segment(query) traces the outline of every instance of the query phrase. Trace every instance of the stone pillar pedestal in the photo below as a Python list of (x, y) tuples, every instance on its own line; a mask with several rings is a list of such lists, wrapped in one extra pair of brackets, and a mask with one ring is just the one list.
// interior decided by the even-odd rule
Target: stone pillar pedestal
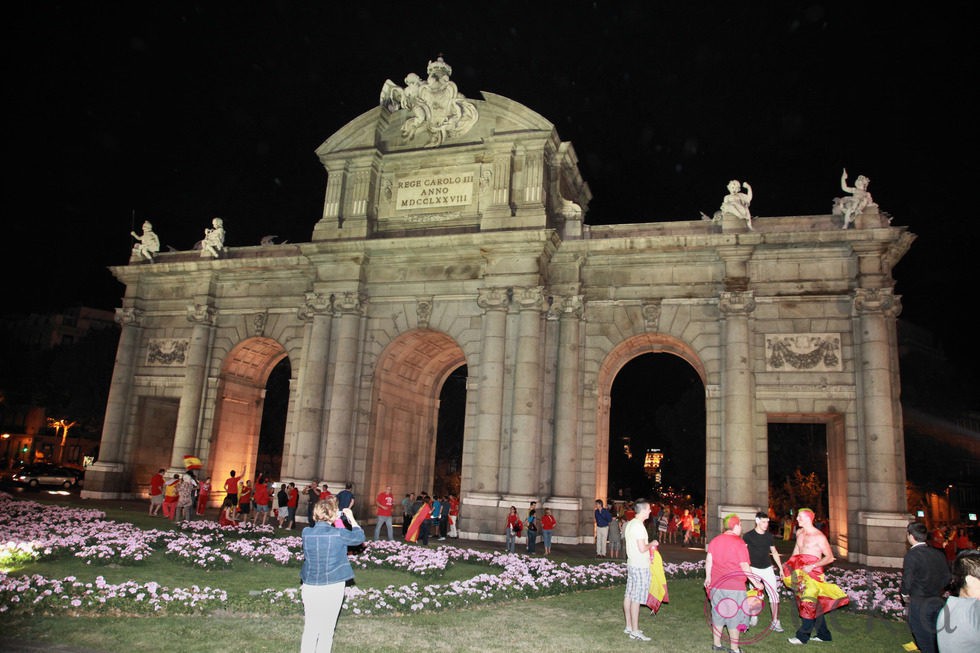
[(299, 311), (300, 318), (308, 320), (306, 328), (307, 344), (305, 364), (302, 368), (297, 404), (298, 409), (297, 424), (287, 456), (285, 473), (293, 477), (312, 478), (316, 473), (320, 450), (324, 411), (324, 403), (331, 322), (328, 312), (332, 305), (330, 299), (319, 293), (307, 293), (305, 305)]
[[(579, 351), (580, 323), (583, 307), (582, 295), (555, 298), (560, 301), (559, 348), (560, 353), (556, 384), (556, 403), (554, 433), (554, 455), (553, 492), (555, 496), (572, 497), (577, 496), (579, 475), (578, 460), (578, 425), (580, 393)], [(596, 490), (604, 493), (605, 488)]]
[(752, 292), (722, 292), (718, 306), (724, 318), (724, 366), (721, 385), (724, 413), (722, 438), (723, 446), (724, 474), (723, 482), (725, 503), (734, 506), (754, 505), (756, 479), (753, 440), (753, 380), (750, 365), (751, 357), (750, 353), (748, 315), (756, 308)]
[(911, 515), (897, 512), (858, 511), (858, 527), (861, 533), (865, 551), (852, 552), (848, 557), (849, 561), (870, 566), (901, 568), (907, 548), (906, 543), (907, 526), (912, 519)]
[(477, 301), (479, 306), (485, 310), (482, 334), (482, 353), (479, 367), (478, 407), (473, 459), (476, 463), (473, 468), (473, 496), (493, 496), (495, 501), (499, 496), (500, 486), (500, 441), (501, 435), (504, 367), (506, 336), (506, 312), (510, 302), (510, 294), (503, 288), (481, 288)]
[(352, 422), (355, 403), (357, 380), (358, 335), (360, 330), (360, 321), (363, 310), (362, 299), (356, 292), (349, 292), (335, 298), (334, 307), (339, 319), (332, 392), (326, 442), (323, 448), (322, 479), (346, 479), (341, 481), (329, 481), (332, 493), (336, 482), (341, 490), (350, 472), (349, 463), (354, 450), (351, 441)]
[(86, 468), (83, 488), (80, 492), (80, 498), (101, 500), (108, 499), (118, 499), (123, 497), (124, 489), (129, 485), (125, 476), (125, 467), (122, 463), (98, 461)]
[(117, 350), (116, 361), (112, 377), (97, 462), (86, 469), (85, 478), (80, 495), (82, 499), (91, 498), (96, 499), (119, 498), (126, 481), (124, 477), (125, 467), (121, 462), (123, 437), (126, 430), (134, 369), (139, 340), (142, 311), (132, 308), (121, 308), (116, 310), (115, 320), (122, 326)]
[(509, 453), (508, 491), (519, 496), (532, 496), (538, 488), (539, 460), (541, 420), (540, 416), (541, 378), (541, 340), (540, 336), (542, 296), (541, 287), (515, 289), (515, 300), (520, 308), (516, 369), (514, 376), (514, 402)]
[(190, 345), (188, 349), (184, 380), (182, 388), (170, 464), (171, 468), (184, 470), (183, 455), (194, 455), (201, 416), (201, 408), (207, 372), (207, 363), (210, 344), (211, 327), (215, 318), (215, 312), (212, 307), (201, 304), (188, 307), (187, 319), (194, 323)]

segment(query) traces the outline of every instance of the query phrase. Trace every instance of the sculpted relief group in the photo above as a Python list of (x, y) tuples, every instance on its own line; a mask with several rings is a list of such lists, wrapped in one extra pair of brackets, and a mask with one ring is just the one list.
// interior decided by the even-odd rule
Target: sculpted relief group
[[(161, 464), (182, 471), (184, 456), (194, 456), (210, 476), (256, 472), (265, 383), (276, 366), (288, 366), (288, 403), (281, 459), (270, 475), (303, 488), (314, 479), (340, 489), (350, 482), (365, 497), (390, 485), (394, 494), (433, 489), (440, 390), (451, 373), (466, 368), (462, 461), (450, 492), (460, 497), (459, 532), (464, 536), (504, 542), (503, 519), (509, 506), (536, 501), (556, 516), (555, 542), (591, 542), (593, 501), (609, 498), (610, 394), (618, 370), (647, 352), (675, 355), (689, 364), (704, 384), (706, 535), (720, 533), (722, 516), (734, 513), (750, 520), (768, 501), (767, 424), (788, 421), (824, 424), (828, 442), (831, 542), (838, 557), (874, 564), (898, 564), (904, 552), (905, 478), (895, 333), (900, 306), (891, 271), (915, 239), (872, 201), (867, 177), (839, 178), (844, 193), (822, 216), (752, 216), (750, 182), (719, 180), (719, 211), (695, 220), (597, 226), (586, 224), (592, 191), (579, 172), (577, 153), (545, 117), (507, 97), (487, 92), (470, 100), (451, 82), (452, 68), (440, 58), (428, 63), (425, 74), (383, 83), (378, 106), (354, 118), (315, 150), (325, 172), (324, 204), (306, 243), (234, 243), (234, 215), (212, 219), (199, 243), (162, 252), (167, 225), (144, 223), (128, 264), (111, 268), (126, 288), (118, 313), (122, 331), (98, 463), (86, 474), (87, 497), (139, 496)], [(357, 519), (373, 522), (370, 506), (360, 506)]]

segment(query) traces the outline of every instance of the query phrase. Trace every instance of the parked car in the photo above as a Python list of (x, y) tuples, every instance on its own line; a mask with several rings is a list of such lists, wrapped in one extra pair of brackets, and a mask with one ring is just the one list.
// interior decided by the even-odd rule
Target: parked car
[(79, 484), (83, 476), (83, 470), (47, 463), (36, 463), (23, 466), (12, 471), (10, 479), (13, 483), (30, 487), (37, 487), (41, 485), (54, 486), (60, 486), (66, 489), (73, 487)]

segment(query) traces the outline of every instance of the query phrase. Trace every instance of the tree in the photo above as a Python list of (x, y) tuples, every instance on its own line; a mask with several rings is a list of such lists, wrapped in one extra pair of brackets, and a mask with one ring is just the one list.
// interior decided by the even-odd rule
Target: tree
[(785, 515), (802, 507), (808, 507), (812, 509), (819, 515), (827, 515), (826, 486), (815, 472), (804, 474), (798, 466), (793, 473), (785, 477), (781, 483), (771, 483), (769, 489), (771, 506), (777, 515)]

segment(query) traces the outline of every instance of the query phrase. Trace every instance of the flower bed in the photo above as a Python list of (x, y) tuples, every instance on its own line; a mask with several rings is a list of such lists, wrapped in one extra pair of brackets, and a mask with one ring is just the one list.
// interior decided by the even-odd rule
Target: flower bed
[[(0, 492), (0, 565), (11, 566), (70, 553), (89, 564), (126, 563), (136, 564), (162, 549), (164, 555), (201, 569), (226, 569), (238, 562), (299, 567), (302, 561), (302, 539), (296, 536), (270, 537), (271, 527), (224, 528), (211, 521), (182, 522), (180, 530), (141, 530), (129, 523), (107, 521), (101, 511), (42, 505), (32, 501), (16, 501)], [(447, 546), (428, 548), (396, 542), (366, 542), (362, 552), (350, 559), (358, 569), (383, 568), (415, 574), (421, 582), (382, 588), (347, 587), (344, 609), (355, 615), (411, 613), (461, 607), (490, 601), (526, 599), (625, 583), (626, 567), (620, 562), (575, 565), (539, 558)], [(223, 590), (208, 587), (168, 588), (153, 582), (110, 585), (100, 575), (94, 583), (83, 583), (72, 577), (51, 580), (38, 575), (14, 577), (0, 571), (0, 614), (29, 610), (33, 613), (93, 613), (136, 614), (209, 612), (222, 606), (259, 613), (302, 614), (302, 604), (298, 587), (285, 590), (265, 589), (230, 598)], [(901, 575), (897, 572), (829, 570), (827, 579), (841, 586), (851, 598), (850, 609), (901, 619), (905, 610), (898, 598)], [(435, 582), (456, 562), (472, 562), (486, 567), (486, 571), (467, 579), (444, 583)], [(665, 574), (671, 579), (704, 577), (704, 561), (693, 563), (665, 563)]]

